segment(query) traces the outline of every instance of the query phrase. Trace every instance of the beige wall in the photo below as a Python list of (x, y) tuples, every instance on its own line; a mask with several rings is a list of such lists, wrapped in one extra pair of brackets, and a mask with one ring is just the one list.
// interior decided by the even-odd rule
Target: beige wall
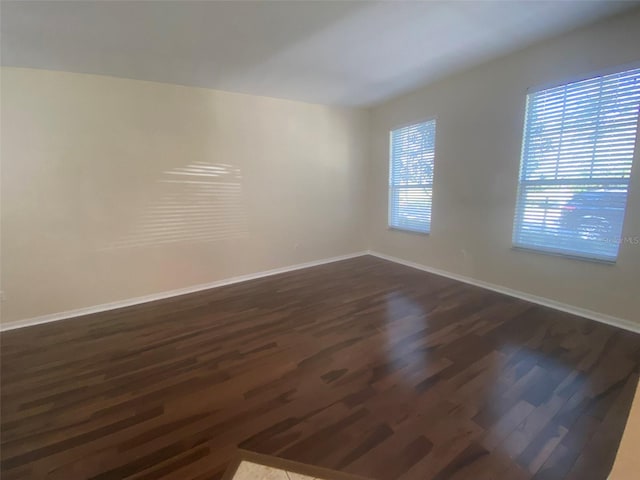
[[(567, 80), (602, 69), (640, 60), (640, 9), (630, 13), (538, 45), (448, 78), (375, 108), (372, 113), (372, 165), (369, 194), (370, 216), (369, 244), (372, 250), (475, 279), (640, 323), (640, 245), (622, 245), (616, 266), (512, 250), (511, 240), (527, 88)], [(434, 116), (437, 120), (435, 174), (432, 234), (426, 236), (387, 230), (388, 131), (396, 126)], [(636, 148), (636, 157), (624, 231), (625, 236), (640, 236), (640, 148)]]
[[(2, 69), (2, 322), (9, 322), (203, 284), (232, 277), (368, 249), (471, 278), (639, 323), (640, 245), (623, 244), (616, 266), (512, 250), (511, 244), (526, 88), (566, 80), (605, 68), (640, 60), (640, 10), (629, 13), (469, 70), (388, 102), (369, 111), (336, 108), (194, 88), (89, 75), (10, 68)], [(432, 234), (427, 236), (387, 230), (388, 131), (396, 126), (434, 116), (438, 118)], [(636, 158), (624, 235), (640, 237), (640, 167)]]
[(367, 112), (186, 87), (97, 76), (36, 70), (5, 68), (1, 76), (2, 124), (2, 322), (8, 322), (146, 295), (363, 250), (366, 155)]

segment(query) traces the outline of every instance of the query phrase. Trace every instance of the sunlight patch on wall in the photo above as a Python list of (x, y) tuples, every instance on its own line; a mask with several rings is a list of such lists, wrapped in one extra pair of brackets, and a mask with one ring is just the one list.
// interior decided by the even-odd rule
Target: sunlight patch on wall
[(248, 235), (247, 218), (242, 195), (242, 177), (240, 168), (228, 164), (200, 162), (194, 162), (186, 166), (165, 171), (159, 181), (162, 193), (159, 199), (150, 203), (146, 208), (133, 231), (111, 244), (106, 248), (124, 248), (183, 242), (203, 242), (242, 238)]

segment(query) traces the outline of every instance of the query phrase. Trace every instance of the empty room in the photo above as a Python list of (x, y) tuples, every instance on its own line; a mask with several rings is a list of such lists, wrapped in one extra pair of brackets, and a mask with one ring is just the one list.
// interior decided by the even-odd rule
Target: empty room
[(640, 475), (640, 1), (575, 0), (383, 1), (0, 0), (0, 201), (0, 475), (1, 479), (356, 480), (637, 480)]

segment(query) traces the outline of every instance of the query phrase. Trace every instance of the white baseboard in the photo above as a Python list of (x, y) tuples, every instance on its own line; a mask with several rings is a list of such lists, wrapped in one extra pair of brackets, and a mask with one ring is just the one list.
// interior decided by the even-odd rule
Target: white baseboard
[(40, 316), (8, 323), (0, 324), (0, 331), (5, 331), (82, 316), (145, 303), (210, 289), (297, 270), (362, 256), (367, 254), (396, 263), (483, 288), (541, 305), (634, 332), (640, 333), (640, 324), (628, 320), (599, 313), (546, 298), (533, 295), (498, 285), (449, 272), (373, 251), (362, 251), (353, 253), (269, 270), (225, 279), (205, 284), (201, 284), (180, 289), (77, 309)]
[(603, 314), (543, 297), (532, 295), (527, 293), (491, 283), (452, 273), (442, 270), (373, 251), (366, 252), (373, 256), (420, 270), (490, 290), (537, 304), (579, 316), (627, 330), (640, 334), (640, 324), (624, 319)]
[(201, 291), (242, 282), (297, 270), (367, 255), (367, 250), (354, 253), (278, 268), (260, 272), (238, 276), (209, 283), (196, 285), (184, 288), (118, 301), (77, 309), (50, 314), (22, 320), (0, 324), (0, 331), (6, 331), (46, 323), (122, 308)]

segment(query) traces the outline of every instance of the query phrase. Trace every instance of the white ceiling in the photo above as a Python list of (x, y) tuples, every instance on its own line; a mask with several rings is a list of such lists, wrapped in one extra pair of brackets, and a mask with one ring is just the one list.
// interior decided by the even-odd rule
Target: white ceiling
[(638, 4), (633, 1), (622, 2), (598, 0), (566, 1), (416, 1), (358, 2), (336, 1), (208, 1), (84, 1), (3, 1), (1, 7), (2, 65), (83, 72), (212, 88), (320, 103), (348, 105), (371, 105), (433, 80), (548, 37)]

